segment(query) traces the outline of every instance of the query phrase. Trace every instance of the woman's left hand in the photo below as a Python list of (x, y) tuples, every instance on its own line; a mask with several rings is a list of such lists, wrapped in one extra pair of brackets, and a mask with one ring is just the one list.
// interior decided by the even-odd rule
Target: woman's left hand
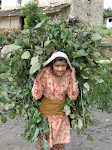
[(71, 70), (71, 77), (73, 82), (76, 82), (76, 71), (74, 67), (72, 67)]

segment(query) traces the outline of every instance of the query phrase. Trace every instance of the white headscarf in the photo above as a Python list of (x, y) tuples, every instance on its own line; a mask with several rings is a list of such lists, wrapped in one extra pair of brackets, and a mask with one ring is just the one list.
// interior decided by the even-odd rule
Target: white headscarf
[(70, 61), (68, 57), (65, 53), (58, 51), (56, 52), (54, 52), (50, 58), (45, 62), (43, 64), (44, 67), (50, 63), (51, 62), (53, 62), (51, 61), (58, 57), (62, 57), (66, 59), (68, 64), (70, 67), (71, 69), (72, 67)]

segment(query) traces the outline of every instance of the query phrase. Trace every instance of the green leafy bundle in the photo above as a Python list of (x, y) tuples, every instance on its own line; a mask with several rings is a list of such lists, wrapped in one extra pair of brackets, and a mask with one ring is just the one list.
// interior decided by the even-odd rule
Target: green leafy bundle
[[(70, 26), (68, 22), (61, 18), (57, 20), (52, 22), (49, 18), (44, 18), (44, 20), (40, 23), (33, 29), (29, 30), (23, 30), (20, 34), (17, 40), (16, 38), (14, 43), (10, 45), (4, 46), (1, 52), (4, 59), (4, 63), (3, 61), (4, 68), (7, 68), (6, 71), (1, 74), (0, 73), (0, 77), (3, 81), (1, 85), (0, 103), (3, 107), (3, 110), (0, 114), (2, 123), (8, 122), (6, 117), (7, 113), (11, 119), (17, 119), (21, 117), (25, 117), (26, 119), (25, 131), (22, 135), (23, 137), (27, 136), (29, 141), (33, 143), (39, 134), (39, 133), (43, 134), (43, 140), (42, 142), (44, 149), (47, 149), (48, 145), (44, 137), (44, 134), (49, 135), (49, 130), (48, 125), (45, 121), (42, 115), (38, 110), (38, 108), (41, 104), (41, 100), (36, 100), (32, 98), (31, 92), (33, 81), (37, 73), (43, 68), (42, 64), (46, 59), (49, 53), (54, 50), (59, 49), (65, 50), (69, 57), (73, 66), (76, 67), (77, 77), (79, 84), (80, 93), (76, 101), (71, 101), (68, 97), (64, 108), (66, 115), (70, 118), (71, 129), (77, 128), (77, 133), (79, 134), (86, 129), (88, 125), (92, 124), (91, 116), (88, 113), (88, 107), (87, 94), (90, 88), (94, 82), (98, 83), (102, 83), (104, 81), (98, 77), (103, 71), (102, 65), (98, 61), (101, 56), (99, 47), (102, 37), (109, 33), (108, 29), (104, 29), (103, 27), (79, 26), (81, 27), (73, 26), (75, 27)], [(92, 136), (88, 135), (88, 139), (89, 139), (93, 142)]]

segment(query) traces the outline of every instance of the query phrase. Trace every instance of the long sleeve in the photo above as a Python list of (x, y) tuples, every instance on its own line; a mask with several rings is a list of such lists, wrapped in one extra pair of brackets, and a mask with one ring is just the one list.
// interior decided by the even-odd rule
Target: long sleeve
[(34, 82), (32, 90), (32, 95), (35, 100), (36, 98), (36, 100), (41, 98), (44, 92), (45, 86), (45, 82), (44, 78), (43, 71), (41, 73), (37, 74), (37, 76)]
[(75, 100), (78, 96), (79, 93), (78, 82), (71, 83), (70, 81), (67, 92), (68, 96), (71, 100)]

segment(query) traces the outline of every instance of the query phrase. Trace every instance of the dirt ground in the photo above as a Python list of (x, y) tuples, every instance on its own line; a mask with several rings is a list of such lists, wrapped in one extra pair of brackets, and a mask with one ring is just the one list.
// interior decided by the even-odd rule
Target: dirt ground
[[(65, 145), (65, 150), (112, 150), (112, 113), (110, 114), (105, 112), (91, 111), (92, 117), (94, 118), (94, 122), (95, 122), (93, 126), (88, 128), (87, 130), (89, 134), (91, 134), (94, 139), (95, 143), (95, 145), (91, 145), (93, 144), (85, 138), (87, 137), (83, 134), (82, 133), (79, 137), (74, 129), (71, 134), (71, 143)], [(21, 119), (21, 120), (13, 122), (11, 121), (13, 120), (7, 120), (9, 121), (5, 124), (4, 124), (0, 122), (0, 150), (36, 150), (36, 142), (34, 143), (29, 143), (26, 138), (22, 138), (20, 135), (24, 130), (24, 120)]]

